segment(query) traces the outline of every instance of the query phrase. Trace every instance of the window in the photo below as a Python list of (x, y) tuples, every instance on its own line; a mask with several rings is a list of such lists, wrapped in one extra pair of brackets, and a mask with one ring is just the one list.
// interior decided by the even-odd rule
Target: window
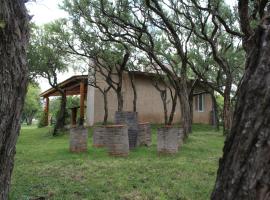
[(196, 96), (195, 97), (195, 110), (199, 112), (204, 112), (204, 94), (200, 94)]

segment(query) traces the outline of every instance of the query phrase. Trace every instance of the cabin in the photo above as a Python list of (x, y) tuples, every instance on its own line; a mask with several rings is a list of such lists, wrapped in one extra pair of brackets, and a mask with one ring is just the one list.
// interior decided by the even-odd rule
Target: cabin
[[(89, 75), (76, 75), (78, 76), (73, 76), (57, 85), (64, 90), (66, 95), (80, 95), (80, 108), (72, 108), (72, 124), (76, 125), (76, 117), (77, 109), (80, 109), (80, 119), (84, 119), (85, 125), (88, 126), (92, 126), (97, 123), (102, 122), (104, 115), (104, 102), (102, 94), (98, 89), (88, 84), (89, 79)], [(155, 87), (153, 83), (153, 78), (154, 74), (145, 72), (133, 71), (132, 74), (137, 93), (137, 104), (138, 120), (142, 122), (147, 122), (159, 124), (164, 123), (164, 111), (163, 102), (161, 98), (160, 93)], [(213, 105), (211, 95), (202, 89), (198, 83), (195, 87), (193, 95), (193, 123), (212, 124), (214, 120), (213, 117)], [(124, 103), (123, 108), (124, 111), (132, 111), (133, 107), (133, 91), (131, 81), (129, 74), (125, 72), (122, 78), (122, 91)], [(114, 90), (110, 89), (108, 93), (108, 122), (114, 122), (114, 115), (117, 110), (117, 97)], [(45, 99), (45, 108), (44, 110), (46, 118), (46, 124), (48, 124), (49, 108), (49, 98), (55, 96), (59, 96), (59, 93), (53, 88), (51, 88), (39, 95)], [(179, 100), (177, 100), (176, 109), (173, 123), (179, 123), (181, 120), (181, 110)], [(101, 87), (105, 87), (107, 84), (104, 78), (100, 75), (96, 74), (96, 82)], [(171, 98), (168, 98), (166, 103), (169, 111), (172, 105)]]

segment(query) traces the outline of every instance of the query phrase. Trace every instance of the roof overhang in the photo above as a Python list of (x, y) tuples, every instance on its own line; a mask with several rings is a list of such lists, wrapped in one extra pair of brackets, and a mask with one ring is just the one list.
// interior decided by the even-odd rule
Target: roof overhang
[[(80, 93), (80, 83), (82, 82), (86, 85), (87, 85), (88, 75), (75, 75), (77, 76), (73, 76), (58, 84), (57, 83), (57, 87), (58, 87), (64, 90), (67, 96), (72, 95), (79, 95)], [(55, 96), (60, 96), (60, 93), (53, 87), (49, 89), (40, 94), (40, 96), (46, 98), (46, 97)], [(87, 87), (83, 87), (85, 88), (85, 94), (87, 91)]]

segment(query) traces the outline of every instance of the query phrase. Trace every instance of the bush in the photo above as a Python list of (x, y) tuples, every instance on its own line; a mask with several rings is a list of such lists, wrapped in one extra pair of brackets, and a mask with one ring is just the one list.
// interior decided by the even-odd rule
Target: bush
[(46, 116), (44, 112), (40, 115), (38, 122), (38, 128), (41, 128), (46, 126)]

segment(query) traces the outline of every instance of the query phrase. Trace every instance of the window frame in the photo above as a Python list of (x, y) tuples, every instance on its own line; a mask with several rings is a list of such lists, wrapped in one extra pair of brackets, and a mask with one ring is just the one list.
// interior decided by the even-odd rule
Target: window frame
[[(200, 94), (199, 94), (196, 96), (195, 109), (197, 112), (205, 112), (205, 97), (204, 93)], [(200, 105), (201, 103), (201, 107)]]

